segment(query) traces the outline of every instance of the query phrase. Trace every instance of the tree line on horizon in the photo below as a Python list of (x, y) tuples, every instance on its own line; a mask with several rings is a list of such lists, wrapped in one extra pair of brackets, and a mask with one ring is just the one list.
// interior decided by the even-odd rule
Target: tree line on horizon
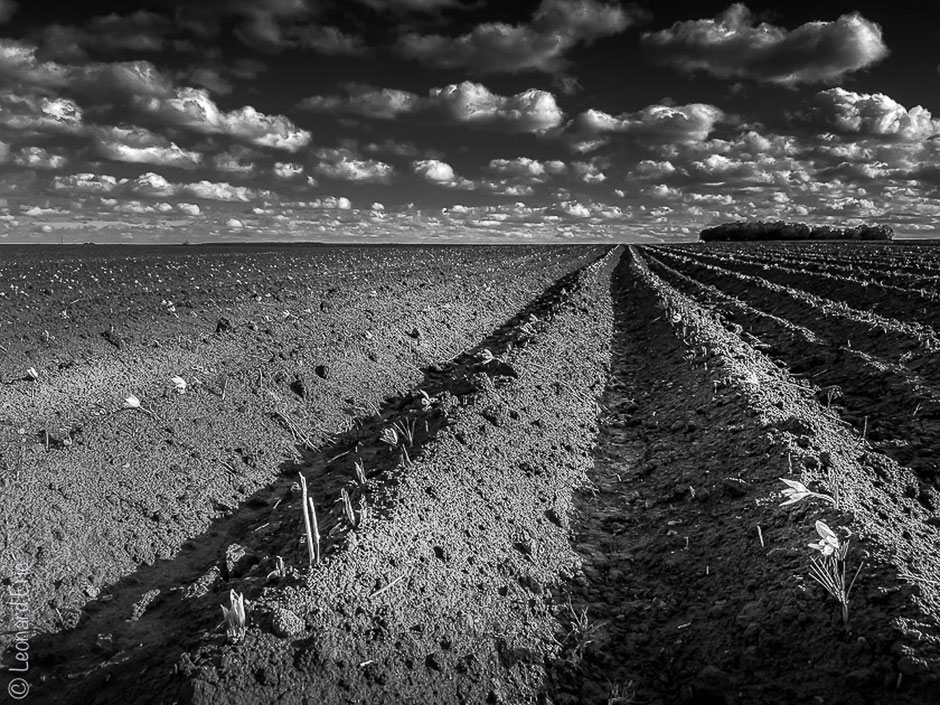
[(885, 225), (861, 225), (842, 227), (827, 225), (814, 226), (798, 222), (772, 221), (735, 221), (703, 229), (700, 234), (700, 241), (800, 240), (852, 240), (877, 241), (892, 240), (895, 235), (892, 227)]

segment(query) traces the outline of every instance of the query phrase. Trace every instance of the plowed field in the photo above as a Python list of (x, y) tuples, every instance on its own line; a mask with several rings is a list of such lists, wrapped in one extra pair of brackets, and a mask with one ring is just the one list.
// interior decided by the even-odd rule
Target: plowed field
[[(810, 703), (935, 703), (940, 685), (940, 340), (937, 308), (940, 251), (930, 246), (766, 243), (604, 248), (203, 248), (189, 252), (73, 249), (51, 257), (12, 248), (1, 264), (0, 445), (5, 528), (0, 559), (4, 589), (5, 685), (13, 698), (38, 703), (721, 703), (747, 705)], [(819, 520), (835, 532), (852, 585), (847, 616), (810, 574)], [(320, 561), (309, 557), (299, 476), (304, 478), (318, 518)], [(246, 600), (245, 633), (228, 635), (220, 608), (236, 593)], [(785, 507), (783, 477), (817, 493)], [(124, 409), (129, 394), (140, 398), (141, 409)]]

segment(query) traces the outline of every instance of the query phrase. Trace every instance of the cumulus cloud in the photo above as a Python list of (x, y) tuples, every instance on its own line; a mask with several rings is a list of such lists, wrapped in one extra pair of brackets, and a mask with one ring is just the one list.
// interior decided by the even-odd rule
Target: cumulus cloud
[(457, 122), (488, 125), (521, 132), (541, 132), (558, 126), (563, 121), (563, 114), (551, 93), (545, 91), (530, 89), (508, 97), (495, 94), (482, 85), (466, 81), (460, 84), (430, 90), (429, 100), (442, 109)]
[(425, 179), (432, 182), (439, 183), (448, 183), (454, 181), (455, 173), (451, 165), (445, 162), (434, 159), (414, 161), (412, 166), (415, 173)]
[(51, 187), (55, 190), (94, 193), (110, 193), (114, 191), (127, 180), (119, 180), (113, 176), (105, 174), (97, 174), (86, 172), (72, 174), (61, 176), (56, 176), (53, 180)]
[(544, 183), (553, 177), (569, 172), (568, 166), (563, 162), (558, 160), (542, 161), (525, 157), (519, 157), (511, 159), (494, 159), (489, 162), (486, 170), (500, 178), (493, 180), (484, 181), (480, 185), (483, 189), (503, 195), (512, 196), (526, 196), (534, 193), (534, 186)]
[(376, 160), (359, 158), (355, 152), (345, 149), (320, 149), (315, 153), (320, 160), (314, 170), (321, 175), (340, 180), (358, 182), (389, 183), (395, 174), (393, 167), (386, 163)]
[(594, 0), (542, 0), (529, 23), (511, 24), (500, 22), (489, 22), (476, 25), (469, 33), (458, 37), (449, 37), (438, 34), (424, 35), (409, 32), (399, 39), (397, 50), (402, 56), (450, 69), (468, 69), (481, 73), (540, 71), (550, 73), (557, 72), (566, 66), (565, 54), (575, 46), (619, 33), (638, 20), (639, 15), (620, 6)]
[(579, 114), (571, 124), (571, 131), (576, 134), (628, 133), (657, 141), (670, 142), (693, 142), (705, 140), (718, 122), (725, 117), (723, 111), (713, 105), (697, 103), (680, 106), (651, 105), (637, 112), (613, 116), (607, 113), (592, 109)]
[(889, 52), (883, 40), (881, 27), (857, 13), (846, 14), (833, 21), (810, 22), (789, 30), (763, 22), (759, 24), (745, 5), (737, 2), (715, 19), (681, 21), (667, 29), (643, 34), (642, 43), (653, 60), (687, 73), (702, 72), (724, 79), (743, 79), (791, 86), (804, 83), (831, 83), (848, 74), (870, 66), (885, 58)]
[(179, 192), (195, 197), (210, 200), (248, 202), (256, 198), (256, 193), (250, 188), (239, 186), (234, 186), (226, 182), (211, 182), (207, 180), (196, 182), (179, 186)]
[(128, 189), (133, 192), (140, 195), (154, 197), (169, 197), (177, 194), (177, 187), (166, 180), (162, 175), (152, 172), (148, 172), (139, 176), (128, 183)]
[(485, 126), (516, 132), (542, 132), (556, 127), (562, 123), (564, 116), (553, 94), (546, 91), (531, 89), (509, 96), (495, 94), (482, 84), (466, 81), (433, 89), (425, 96), (397, 89), (377, 88), (361, 84), (349, 84), (345, 86), (346, 95), (315, 96), (302, 101), (300, 106), (309, 110), (334, 114), (349, 114), (378, 119), (391, 119), (420, 112), (436, 114), (450, 122)]
[(543, 177), (546, 173), (546, 167), (544, 163), (534, 159), (522, 157), (511, 159), (494, 159), (490, 161), (488, 167), (490, 171), (501, 175), (510, 177), (533, 178)]
[(65, 64), (38, 58), (36, 45), (28, 42), (4, 38), (0, 38), (0, 77), (13, 84), (38, 88), (63, 90), (74, 94), (109, 99), (125, 99), (135, 96), (162, 96), (170, 93), (173, 83), (149, 61), (111, 62), (91, 62), (80, 64)]
[(19, 166), (27, 168), (57, 170), (65, 167), (68, 161), (65, 156), (51, 153), (44, 148), (32, 146), (23, 148), (18, 152), (14, 158), (14, 163)]
[(677, 171), (676, 167), (668, 160), (660, 161), (646, 159), (639, 162), (633, 170), (633, 175), (640, 178), (658, 180), (672, 175)]
[(886, 138), (909, 142), (922, 141), (940, 132), (940, 122), (934, 119), (928, 110), (920, 106), (915, 106), (909, 110), (885, 94), (861, 94), (838, 87), (818, 92), (814, 98), (812, 108), (804, 117), (825, 128), (844, 134)]
[(600, 183), (606, 180), (607, 176), (601, 169), (600, 165), (596, 161), (586, 162), (575, 161), (571, 163), (572, 170), (576, 178), (585, 183), (591, 184)]
[(103, 157), (116, 161), (170, 166), (185, 169), (192, 169), (200, 165), (203, 156), (199, 153), (182, 149), (175, 143), (144, 128), (138, 127), (104, 127), (95, 129), (95, 141), (97, 152)]
[(281, 179), (291, 179), (303, 174), (304, 168), (302, 164), (289, 163), (283, 162), (276, 162), (273, 167), (273, 171), (276, 176)]
[(181, 212), (187, 215), (193, 216), (197, 216), (201, 214), (201, 208), (196, 204), (182, 202), (176, 203), (176, 208)]
[(587, 218), (591, 217), (592, 213), (591, 209), (584, 204), (574, 201), (564, 201), (558, 204), (558, 209), (565, 214), (574, 218)]
[(267, 115), (248, 105), (228, 112), (220, 110), (206, 90), (189, 87), (177, 89), (172, 97), (165, 98), (157, 97), (136, 99), (135, 103), (138, 108), (167, 124), (181, 126), (198, 133), (227, 135), (254, 145), (296, 152), (310, 143), (311, 135), (308, 131), (298, 128), (286, 117), (279, 115)]
[(329, 196), (321, 199), (317, 199), (309, 203), (310, 207), (317, 208), (341, 210), (350, 210), (352, 207), (351, 201), (345, 197), (337, 197)]
[(386, 88), (377, 88), (364, 84), (351, 83), (345, 85), (346, 95), (314, 96), (306, 99), (300, 103), (300, 107), (317, 112), (353, 114), (371, 118), (384, 119), (392, 119), (400, 115), (417, 111), (422, 105), (423, 99), (416, 94), (408, 91)]
[(690, 163), (688, 169), (691, 175), (706, 181), (723, 181), (732, 179), (739, 183), (744, 182), (770, 183), (773, 179), (771, 174), (763, 169), (759, 163), (731, 158), (718, 154), (713, 154), (702, 160), (697, 160)]
[(213, 156), (211, 160), (213, 166), (217, 171), (234, 174), (243, 175), (249, 174), (254, 172), (256, 168), (253, 154), (249, 149), (237, 147), (221, 152)]
[(78, 104), (67, 98), (50, 98), (45, 96), (23, 95), (12, 93), (5, 93), (0, 96), (0, 125), (16, 130), (71, 133), (77, 133), (83, 129), (83, 113)]
[(476, 185), (471, 181), (457, 175), (451, 165), (438, 159), (414, 160), (411, 165), (414, 174), (425, 180), (435, 184), (452, 188), (473, 189)]

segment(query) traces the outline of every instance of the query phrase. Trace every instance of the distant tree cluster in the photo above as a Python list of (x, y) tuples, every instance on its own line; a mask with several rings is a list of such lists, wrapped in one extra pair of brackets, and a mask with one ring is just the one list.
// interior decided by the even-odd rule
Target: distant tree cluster
[(855, 240), (876, 241), (893, 240), (894, 230), (888, 225), (861, 225), (849, 227), (819, 226), (812, 226), (802, 223), (778, 221), (737, 221), (704, 229), (700, 235), (701, 241), (742, 241), (785, 240)]

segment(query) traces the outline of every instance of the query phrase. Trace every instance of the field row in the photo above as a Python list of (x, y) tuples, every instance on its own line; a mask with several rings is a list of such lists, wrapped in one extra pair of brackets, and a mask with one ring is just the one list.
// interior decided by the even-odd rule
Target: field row
[[(486, 248), (453, 251), (440, 272), (440, 250), (387, 249), (351, 254), (385, 265), (410, 263), (410, 273), (378, 271), (356, 282), (324, 277), (314, 283), (305, 278), (291, 291), (288, 277), (323, 266), (315, 254), (295, 261), (282, 252), (248, 254), (242, 277), (253, 269), (253, 284), (263, 300), (217, 308), (209, 297), (196, 317), (203, 331), (176, 338), (175, 317), (120, 319), (126, 345), (112, 346), (92, 331), (87, 339), (60, 336), (34, 363), (40, 378), (5, 384), (0, 432), (0, 455), (6, 469), (0, 487), (4, 508), (0, 568), (8, 574), (16, 562), (30, 562), (35, 576), (36, 626), (57, 629), (73, 624), (82, 605), (112, 582), (142, 565), (175, 555), (183, 544), (228, 513), (302, 455), (376, 410), (387, 396), (409, 387), (428, 365), (443, 363), (485, 336), (552, 283), (599, 256), (601, 248), (496, 251)], [(85, 312), (96, 321), (108, 320), (109, 302), (97, 300), (98, 313)], [(525, 264), (520, 271), (496, 268), (505, 259)], [(187, 384), (181, 394), (170, 379), (176, 375)], [(125, 399), (133, 394), (141, 405), (129, 410)], [(229, 323), (216, 332), (215, 322), (222, 317)], [(148, 339), (164, 342), (152, 348)]]
[(701, 260), (665, 251), (649, 252), (651, 269), (680, 291), (719, 311), (780, 365), (818, 389), (818, 400), (852, 427), (873, 446), (913, 470), (918, 481), (905, 490), (931, 511), (940, 506), (937, 491), (940, 486), (940, 368), (933, 349), (934, 331), (922, 327), (910, 329), (898, 320), (866, 320), (860, 315), (853, 316), (820, 295), (778, 284), (770, 279), (705, 264)]

